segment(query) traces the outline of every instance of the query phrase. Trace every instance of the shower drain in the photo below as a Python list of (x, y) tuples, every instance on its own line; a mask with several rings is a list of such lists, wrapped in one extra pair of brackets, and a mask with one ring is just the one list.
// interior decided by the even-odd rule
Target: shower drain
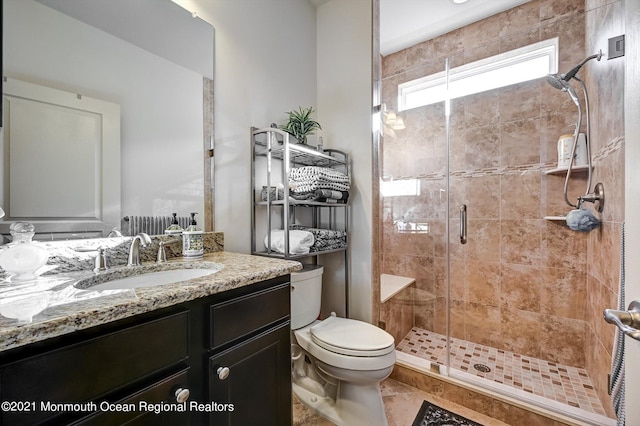
[(474, 364), (473, 366), (475, 370), (485, 373), (487, 373), (491, 371), (491, 368), (483, 364), (481, 364), (477, 363), (479, 364)]

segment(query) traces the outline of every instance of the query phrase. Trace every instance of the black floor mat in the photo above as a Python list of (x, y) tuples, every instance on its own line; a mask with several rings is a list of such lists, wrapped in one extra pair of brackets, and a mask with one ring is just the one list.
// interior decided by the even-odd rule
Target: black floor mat
[(412, 425), (413, 426), (483, 426), (480, 424), (470, 420), (428, 402), (429, 401), (424, 401)]

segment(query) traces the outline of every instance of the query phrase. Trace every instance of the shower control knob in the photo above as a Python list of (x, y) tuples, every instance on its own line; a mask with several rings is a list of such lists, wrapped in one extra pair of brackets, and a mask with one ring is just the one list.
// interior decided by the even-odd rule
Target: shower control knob
[(610, 309), (604, 309), (604, 317), (605, 321), (618, 327), (626, 335), (636, 340), (640, 340), (640, 301), (634, 300), (628, 305), (628, 311), (621, 311)]
[(227, 367), (219, 367), (216, 371), (217, 374), (219, 379), (222, 380), (223, 380), (227, 379), (230, 373), (230, 369)]
[(177, 388), (174, 394), (177, 403), (182, 403), (186, 402), (189, 398), (190, 397), (190, 393), (189, 389), (185, 388)]

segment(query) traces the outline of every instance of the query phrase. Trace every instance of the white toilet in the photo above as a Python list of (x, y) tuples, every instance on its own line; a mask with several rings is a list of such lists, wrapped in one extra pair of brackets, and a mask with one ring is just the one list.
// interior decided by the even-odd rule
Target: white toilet
[(391, 374), (396, 357), (393, 337), (379, 328), (365, 322), (331, 316), (324, 320), (317, 320), (320, 310), (323, 267), (307, 264), (302, 271), (291, 275), (292, 380), (294, 393), (301, 402), (338, 426), (387, 426), (387, 422), (380, 390), (380, 382)]

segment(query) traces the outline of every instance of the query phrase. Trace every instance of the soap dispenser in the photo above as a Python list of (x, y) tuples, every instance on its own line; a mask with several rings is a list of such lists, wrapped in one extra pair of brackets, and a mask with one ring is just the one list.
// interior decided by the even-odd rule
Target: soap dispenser
[(173, 218), (172, 219), (171, 224), (164, 230), (165, 234), (170, 235), (178, 235), (182, 234), (183, 230), (183, 229), (179, 224), (177, 218), (177, 213), (172, 213)]
[(204, 251), (204, 233), (197, 225), (195, 217), (196, 213), (191, 213), (191, 224), (182, 232), (183, 242), (183, 256), (187, 258), (199, 258), (203, 257)]
[(47, 250), (36, 243), (32, 242), (35, 231), (34, 225), (28, 222), (15, 222), (10, 225), (10, 232), (13, 238), (12, 242), (8, 244), (6, 249), (0, 251), (0, 267), (5, 271), (11, 275), (11, 281), (24, 281), (37, 278), (37, 270), (46, 264), (49, 258), (49, 254)]

